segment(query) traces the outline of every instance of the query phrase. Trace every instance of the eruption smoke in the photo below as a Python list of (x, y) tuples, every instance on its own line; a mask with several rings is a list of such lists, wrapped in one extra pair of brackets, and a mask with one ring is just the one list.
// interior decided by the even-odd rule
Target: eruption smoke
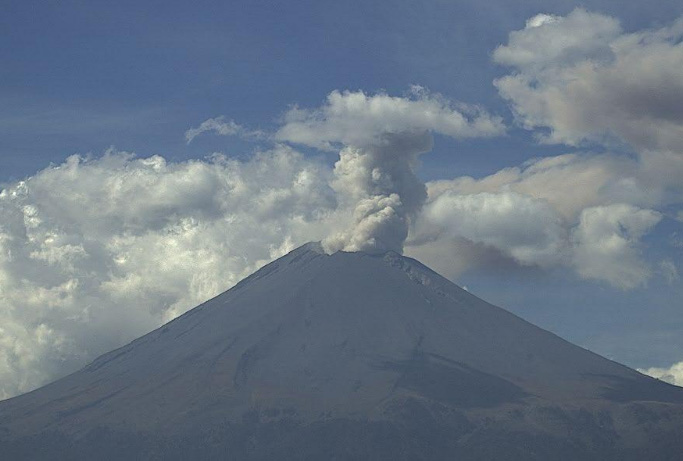
[(404, 242), (408, 234), (410, 221), (414, 219), (426, 200), (427, 195), (425, 185), (415, 174), (419, 156), (432, 148), (432, 136), (426, 131), (416, 133), (412, 132), (384, 135), (380, 144), (363, 148), (346, 147), (340, 151), (340, 159), (335, 163), (334, 173), (335, 177), (332, 186), (343, 201), (342, 206), (348, 205), (353, 211), (349, 226), (345, 229), (327, 237), (322, 243), (328, 253), (339, 250), (350, 251), (385, 251), (390, 250), (402, 252)]
[(427, 197), (425, 185), (416, 175), (420, 155), (430, 151), (433, 145), (433, 132), (457, 138), (493, 136), (503, 132), (502, 122), (477, 108), (461, 105), (457, 107), (440, 96), (431, 94), (421, 87), (415, 86), (407, 97), (392, 97), (382, 93), (370, 96), (362, 92), (331, 92), (323, 106), (316, 110), (291, 109), (284, 117), (284, 124), (274, 137), (279, 140), (302, 144), (326, 150), (340, 148), (340, 157), (335, 165), (332, 186), (337, 194), (340, 212), (346, 216), (341, 229), (323, 240), (323, 247), (330, 253), (338, 250), (351, 251), (381, 252), (391, 250), (402, 253), (410, 224), (420, 211)]

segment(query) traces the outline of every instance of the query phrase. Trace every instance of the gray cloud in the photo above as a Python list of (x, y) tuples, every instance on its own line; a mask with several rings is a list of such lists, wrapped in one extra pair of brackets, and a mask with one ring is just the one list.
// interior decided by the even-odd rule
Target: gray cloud
[(332, 91), (322, 106), (311, 110), (294, 107), (284, 114), (282, 126), (275, 135), (276, 139), (328, 150), (335, 150), (337, 146), (353, 146), (357, 147), (381, 145), (385, 145), (391, 140), (386, 136), (391, 134), (433, 132), (457, 138), (484, 137), (496, 136), (505, 132), (501, 118), (490, 115), (481, 108), (452, 102), (419, 86), (413, 86), (406, 97), (391, 96), (384, 93), (369, 95), (361, 91)]
[(265, 132), (258, 130), (250, 130), (241, 125), (237, 124), (234, 120), (226, 120), (224, 116), (207, 119), (198, 126), (187, 130), (185, 134), (185, 138), (188, 144), (192, 142), (197, 136), (207, 132), (213, 132), (219, 135), (226, 136), (236, 136), (249, 139), (261, 139), (267, 136)]
[(495, 49), (494, 60), (514, 69), (513, 73), (498, 79), (495, 83), (501, 95), (510, 102), (519, 122), (527, 129), (547, 129), (538, 133), (540, 139), (547, 142), (575, 145), (585, 142), (626, 142), (639, 150), (672, 150), (680, 153), (683, 121), (683, 19), (670, 26), (633, 33), (624, 33), (614, 18), (577, 9), (565, 17), (540, 15), (529, 20), (525, 28), (510, 34), (508, 43)]
[(586, 208), (582, 211), (579, 223), (571, 235), (575, 245), (573, 261), (580, 276), (590, 279), (603, 280), (623, 289), (631, 289), (643, 284), (651, 276), (651, 270), (640, 256), (639, 239), (661, 220), (662, 215), (654, 210), (647, 210), (624, 204), (611, 204), (613, 205)]
[(410, 232), (406, 249), (407, 254), (423, 258), (435, 258), (441, 255), (451, 261), (449, 268), (441, 268), (453, 277), (472, 267), (495, 267), (501, 264), (501, 257), (521, 266), (532, 265), (542, 267), (560, 266), (570, 268), (580, 277), (604, 282), (623, 289), (631, 289), (643, 284), (655, 274), (669, 278), (661, 265), (656, 272), (642, 257), (640, 241), (661, 219), (662, 213), (657, 210), (669, 205), (683, 202), (683, 192), (679, 188), (683, 174), (683, 156), (669, 153), (660, 155), (652, 153), (640, 159), (611, 155), (570, 154), (532, 160), (519, 167), (507, 168), (482, 178), (462, 177), (428, 183), (428, 196), (424, 210)]
[(680, 277), (676, 263), (670, 259), (665, 259), (659, 262), (659, 269), (662, 275), (669, 285), (679, 281)]
[(325, 248), (331, 252), (339, 250), (354, 251), (382, 251), (391, 250), (402, 252), (410, 224), (420, 210), (427, 196), (424, 184), (418, 179), (415, 173), (419, 155), (430, 150), (432, 145), (431, 136), (425, 132), (386, 135), (384, 144), (379, 146), (349, 147), (342, 149), (339, 161), (335, 163), (333, 187), (337, 193), (343, 209), (353, 210), (343, 225), (344, 229), (334, 233), (323, 241)]
[(557, 264), (563, 259), (567, 240), (567, 231), (560, 215), (545, 201), (512, 192), (461, 194), (450, 191), (446, 191), (429, 201), (415, 229), (414, 244), (422, 240), (434, 242), (443, 239), (449, 240), (460, 237), (472, 242), (495, 248), (502, 253), (522, 265), (548, 266)]
[(344, 250), (351, 251), (402, 251), (409, 227), (427, 198), (425, 187), (415, 174), (419, 156), (432, 148), (432, 132), (458, 138), (495, 136), (505, 131), (501, 121), (480, 109), (452, 103), (419, 87), (413, 87), (408, 97), (394, 97), (383, 93), (368, 95), (362, 92), (331, 92), (321, 108), (310, 110), (295, 108), (288, 111), (283, 118), (283, 124), (275, 135), (276, 139), (323, 149), (341, 148), (339, 161), (335, 165), (333, 187), (342, 203), (350, 210), (343, 230), (336, 232), (322, 242), (328, 251)]

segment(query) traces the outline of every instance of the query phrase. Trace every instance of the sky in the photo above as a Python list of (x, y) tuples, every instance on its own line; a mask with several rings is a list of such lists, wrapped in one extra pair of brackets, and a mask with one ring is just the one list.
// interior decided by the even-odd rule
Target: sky
[(438, 1), (333, 2), (317, 1), (183, 2), (7, 1), (0, 10), (0, 152), (0, 397), (14, 396), (74, 371), (98, 356), (139, 336), (226, 289), (267, 262), (308, 241), (321, 240), (327, 251), (397, 251), (418, 259), (475, 294), (573, 342), (615, 360), (683, 385), (683, 4), (666, 0), (647, 5), (636, 1)]

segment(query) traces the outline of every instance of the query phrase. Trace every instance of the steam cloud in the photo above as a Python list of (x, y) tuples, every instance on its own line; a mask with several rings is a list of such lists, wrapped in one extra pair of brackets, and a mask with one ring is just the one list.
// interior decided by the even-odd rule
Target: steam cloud
[(427, 197), (425, 186), (416, 175), (419, 156), (431, 150), (433, 144), (432, 133), (438, 133), (457, 138), (494, 136), (502, 133), (504, 128), (500, 119), (489, 115), (477, 108), (460, 105), (458, 109), (450, 102), (419, 87), (414, 87), (407, 98), (392, 97), (382, 93), (370, 96), (362, 92), (332, 92), (323, 106), (315, 110), (292, 109), (284, 117), (285, 122), (276, 135), (277, 139), (329, 150), (341, 144), (340, 159), (335, 165), (333, 187), (344, 209), (352, 210), (346, 221), (352, 224), (322, 240), (326, 251), (384, 251), (391, 250), (401, 253), (411, 224), (415, 219)]

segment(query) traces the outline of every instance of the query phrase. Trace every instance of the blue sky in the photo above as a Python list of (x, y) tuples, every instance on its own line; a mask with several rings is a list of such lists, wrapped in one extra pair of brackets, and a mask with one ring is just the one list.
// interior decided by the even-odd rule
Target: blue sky
[[(683, 116), (665, 102), (674, 101), (683, 76), (670, 57), (680, 57), (680, 32), (674, 22), (683, 14), (680, 1), (6, 2), (0, 7), (0, 183), (8, 192), (1, 210), (7, 224), (21, 214), (19, 229), (8, 225), (3, 265), (6, 295), (0, 309), (8, 327), (0, 331), (0, 375), (16, 383), (5, 389), (6, 396), (56, 378), (229, 286), (251, 270), (303, 239), (329, 236), (330, 229), (344, 228), (352, 207), (322, 224), (316, 219), (353, 197), (368, 197), (325, 178), (333, 176), (340, 149), (355, 144), (334, 123), (352, 123), (354, 117), (333, 121), (328, 94), (339, 90), (343, 99), (363, 90), (368, 104), (383, 95), (428, 105), (447, 118), (461, 112), (460, 102), (478, 106), (486, 118), (500, 120), (500, 130), (475, 130), (471, 125), (451, 130), (399, 117), (389, 129), (426, 129), (434, 140), (431, 153), (406, 153), (405, 168), (419, 156), (416, 177), (428, 184), (429, 198), (404, 212), (410, 222), (406, 250), (482, 297), (595, 351), (634, 367), (667, 367), (683, 360), (683, 179), (676, 179), (683, 143), (675, 144)], [(280, 207), (294, 207), (282, 215), (291, 221), (273, 220), (263, 239), (222, 242), (212, 227), (215, 217), (247, 221), (231, 208), (267, 201), (266, 186), (281, 193), (290, 173), (300, 179), (302, 173), (319, 176), (305, 184), (307, 201), (295, 194)], [(156, 204), (138, 216), (109, 202), (114, 196), (95, 191), (94, 177), (124, 186), (152, 170), (194, 185), (181, 197), (155, 189), (163, 178), (131, 187), (133, 199)], [(250, 192), (234, 205), (211, 208), (214, 198), (192, 198), (209, 185), (188, 165), (210, 163), (214, 153), (244, 163), (223, 168), (212, 184), (237, 175)], [(560, 198), (529, 169), (529, 160), (576, 153)], [(543, 41), (535, 44), (526, 21), (543, 12), (558, 17), (533, 30), (545, 29), (565, 45), (595, 30), (590, 43), (543, 61)], [(586, 77), (587, 99), (559, 96), (564, 109), (537, 113), (534, 99), (569, 88), (557, 79), (558, 72), (572, 73), (574, 79)], [(185, 132), (209, 119), (234, 120), (244, 130), (266, 133), (263, 136), (220, 136), (210, 130), (187, 143)], [(177, 231), (186, 247), (161, 269), (162, 275), (148, 276), (159, 261), (148, 255)], [(231, 260), (209, 281), (189, 281), (199, 268), (192, 261), (214, 251)], [(611, 175), (599, 196), (575, 205), (566, 195), (579, 195), (599, 174)], [(602, 82), (620, 72), (617, 66), (635, 66), (662, 50), (662, 60), (622, 70), (624, 88), (616, 97)], [(161, 293), (132, 281), (148, 277), (157, 282), (189, 287), (187, 295), (168, 289)], [(641, 107), (649, 119), (661, 124), (641, 133), (631, 125)], [(508, 167), (524, 178), (500, 185), (490, 178)], [(289, 131), (321, 124), (332, 133), (326, 138)], [(623, 253), (608, 253), (609, 262), (592, 258), (616, 240)], [(17, 300), (21, 288), (43, 294), (33, 304)], [(549, 247), (518, 243), (536, 231)], [(296, 105), (306, 111), (295, 127), (286, 117)], [(632, 282), (620, 284), (615, 266), (629, 267)], [(99, 220), (124, 225), (110, 233), (91, 223)], [(157, 155), (166, 160), (162, 166), (155, 159), (142, 164), (120, 152), (134, 153), (139, 160)], [(592, 75), (573, 61), (605, 65)], [(197, 226), (208, 233), (193, 237), (176, 229)], [(148, 294), (133, 299), (124, 295), (124, 285)], [(494, 216), (462, 216), (492, 206)], [(603, 61), (604, 43), (611, 44), (616, 57)], [(539, 221), (543, 225), (527, 229), (511, 220)], [(35, 306), (54, 295), (49, 313)], [(32, 351), (25, 356), (12, 352), (8, 343)], [(65, 164), (72, 154), (93, 158)], [(410, 91), (414, 84), (426, 89), (426, 96)], [(382, 120), (365, 121), (382, 132)], [(267, 152), (262, 168), (255, 151)], [(613, 235), (595, 233), (612, 224)], [(572, 187), (572, 174), (587, 172)], [(645, 40), (629, 42), (633, 34), (645, 34)], [(497, 47), (507, 45), (508, 54), (496, 54)], [(587, 17), (571, 16), (581, 6)], [(519, 91), (525, 77), (535, 82)], [(27, 260), (20, 264), (17, 254), (24, 250)], [(469, 175), (476, 184), (455, 180)], [(302, 157), (275, 149), (295, 149)], [(493, 83), (509, 76), (508, 86)], [(123, 300), (131, 309), (115, 310)], [(122, 284), (113, 296), (114, 279)], [(336, 149), (319, 149), (329, 141)], [(43, 229), (31, 240), (31, 229)]]
[[(0, 51), (3, 64), (0, 76), (2, 180), (23, 178), (50, 162), (59, 162), (74, 153), (100, 152), (111, 145), (145, 155), (157, 153), (176, 159), (201, 156), (211, 149), (230, 150), (228, 141), (186, 147), (182, 134), (187, 128), (211, 116), (225, 114), (248, 125), (267, 126), (291, 104), (318, 105), (332, 89), (403, 92), (412, 84), (419, 84), (459, 101), (482, 104), (494, 112), (504, 113), (508, 109), (491, 84), (505, 70), (491, 61), (491, 52), (506, 39), (509, 32), (523, 26), (525, 20), (541, 11), (564, 15), (579, 5), (569, 2), (527, 1), (523, 2), (427, 1), (349, 2), (303, 1), (292, 4), (271, 1), (237, 2), (203, 2), (200, 7), (181, 2), (4, 2), (0, 26), (6, 46)], [(522, 132), (511, 138), (475, 146), (461, 165), (471, 174), (480, 174), (539, 155), (546, 155), (548, 148), (540, 149)], [(581, 2), (585, 8), (617, 16), (628, 31), (667, 23), (680, 14), (679, 1), (661, 1), (649, 7), (639, 2), (602, 2)], [(439, 169), (425, 166), (430, 177)]]

